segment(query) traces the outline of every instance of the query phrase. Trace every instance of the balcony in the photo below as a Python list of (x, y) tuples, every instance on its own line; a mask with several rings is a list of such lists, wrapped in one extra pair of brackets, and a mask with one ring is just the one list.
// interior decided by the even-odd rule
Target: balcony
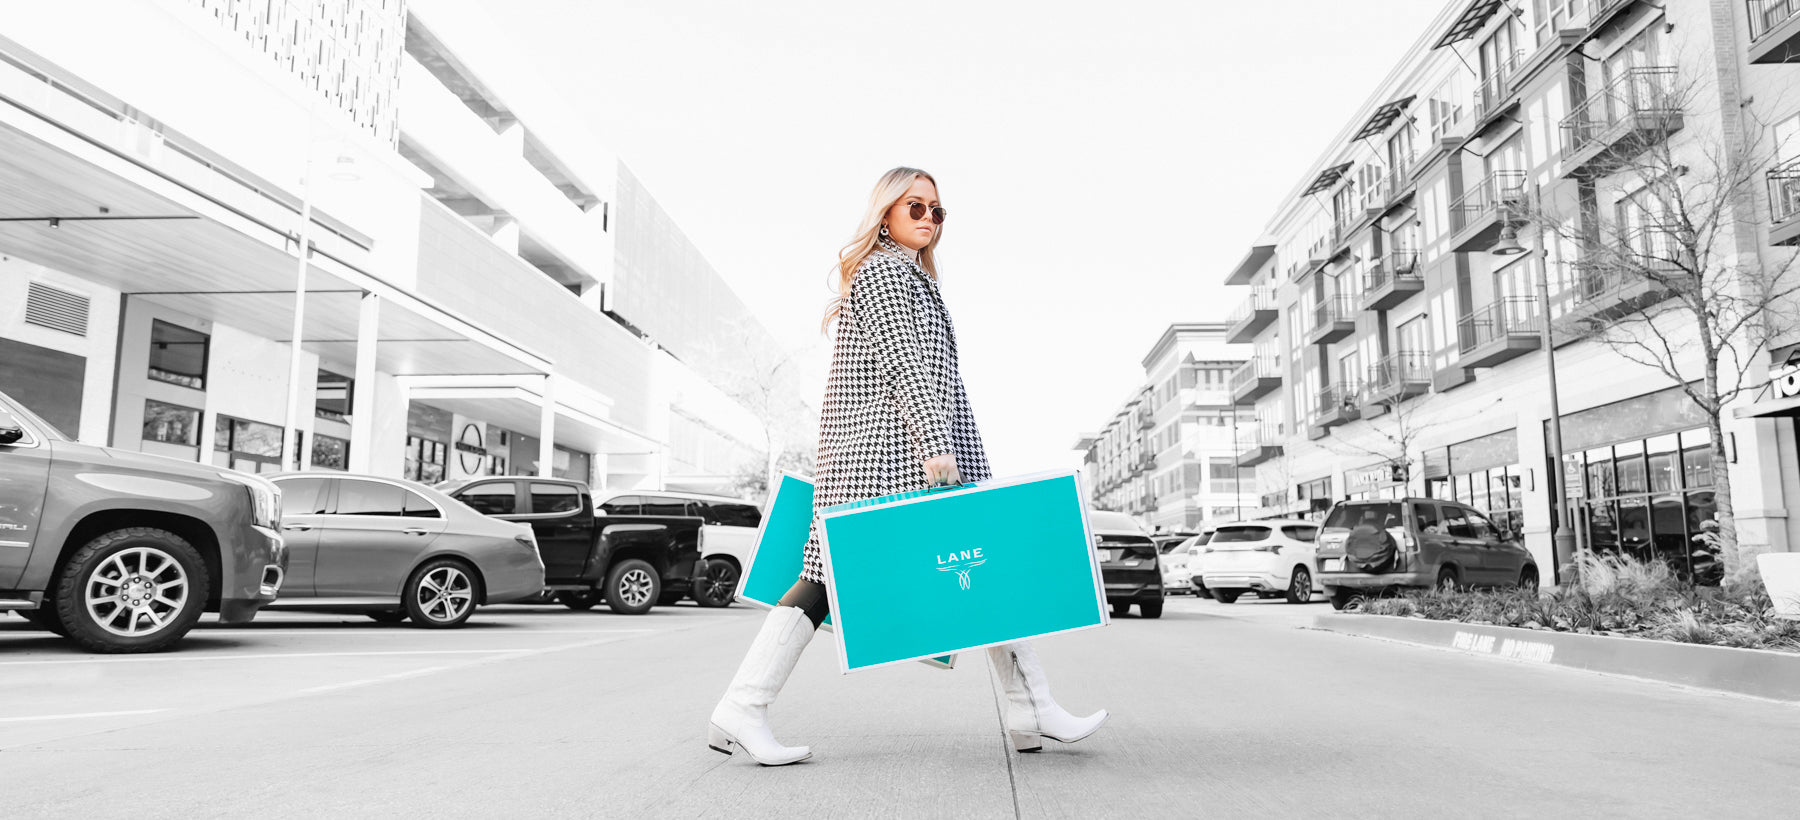
[(1264, 396), (1279, 388), (1282, 383), (1281, 366), (1277, 356), (1257, 356), (1244, 364), (1233, 374), (1230, 385), (1233, 405), (1251, 405)]
[(1319, 345), (1335, 343), (1355, 332), (1355, 308), (1349, 294), (1332, 294), (1313, 307), (1313, 323), (1308, 332), (1308, 343)]
[(1156, 421), (1154, 417), (1148, 414), (1145, 414), (1140, 417), (1138, 427), (1139, 431), (1148, 431), (1156, 428)]
[(1578, 105), (1562, 123), (1564, 174), (1590, 177), (1601, 176), (1616, 171), (1647, 148), (1683, 128), (1683, 116), (1676, 88), (1677, 69), (1671, 66), (1630, 68), (1599, 93)]
[(1632, 237), (1630, 246), (1620, 250), (1609, 250), (1572, 264), (1574, 301), (1565, 317), (1581, 323), (1616, 320), (1662, 302), (1690, 288), (1691, 267), (1680, 261), (1684, 254), (1678, 242), (1666, 231), (1651, 228)]
[(1767, 176), (1768, 192), (1771, 214), (1770, 242), (1775, 245), (1800, 245), (1800, 160), (1793, 160), (1770, 170)]
[(1382, 173), (1364, 190), (1361, 200), (1362, 212), (1356, 219), (1357, 224), (1380, 215), (1385, 212), (1393, 194), (1394, 188), (1391, 174)]
[(1226, 337), (1227, 343), (1246, 343), (1251, 341), (1278, 318), (1275, 289), (1267, 287), (1255, 287), (1251, 294), (1230, 316)]
[(1366, 406), (1401, 401), (1427, 392), (1434, 381), (1429, 354), (1421, 352), (1399, 352), (1369, 367), (1362, 401)]
[(1529, 297), (1507, 297), (1476, 310), (1459, 321), (1459, 338), (1460, 366), (1466, 368), (1493, 367), (1539, 348), (1541, 340), (1539, 322), (1541, 315), (1537, 299)]
[(1508, 224), (1521, 221), (1526, 205), (1526, 175), (1523, 171), (1493, 171), (1479, 181), (1460, 198), (1452, 202), (1449, 210), (1452, 222), (1452, 251), (1461, 253), (1484, 252), (1493, 245), (1502, 229)]
[(1747, 0), (1750, 40), (1748, 52), (1752, 64), (1771, 64), (1800, 62), (1800, 0)]
[(1418, 265), (1418, 252), (1397, 248), (1390, 252), (1365, 274), (1362, 296), (1362, 307), (1366, 310), (1388, 310), (1401, 304), (1424, 289), (1423, 277)]
[(1504, 58), (1480, 84), (1475, 92), (1473, 118), (1476, 123), (1482, 123), (1509, 108), (1511, 100), (1512, 82), (1524, 58), (1523, 50), (1516, 50)]
[(1137, 469), (1141, 471), (1149, 471), (1155, 469), (1157, 460), (1155, 455), (1150, 453), (1142, 454), (1137, 464)]
[(1274, 429), (1259, 429), (1248, 432), (1237, 444), (1236, 458), (1238, 467), (1251, 467), (1281, 456), (1284, 452), (1281, 438)]
[(1326, 387), (1320, 391), (1314, 421), (1314, 427), (1325, 429), (1344, 424), (1361, 418), (1360, 386), (1351, 382), (1341, 382)]

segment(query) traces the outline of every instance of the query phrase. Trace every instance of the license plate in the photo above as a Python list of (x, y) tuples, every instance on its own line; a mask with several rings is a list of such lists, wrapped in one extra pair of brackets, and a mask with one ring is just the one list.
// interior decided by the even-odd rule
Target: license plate
[(1343, 559), (1337, 558), (1330, 558), (1323, 561), (1322, 571), (1342, 571)]

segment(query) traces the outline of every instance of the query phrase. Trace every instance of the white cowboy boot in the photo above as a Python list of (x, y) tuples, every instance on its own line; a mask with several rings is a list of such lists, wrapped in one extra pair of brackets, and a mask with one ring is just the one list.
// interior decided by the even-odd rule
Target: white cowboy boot
[(1031, 645), (1025, 641), (988, 648), (988, 656), (1001, 680), (1007, 696), (1005, 726), (1016, 752), (1040, 751), (1042, 736), (1066, 743), (1079, 741), (1094, 733), (1109, 717), (1105, 709), (1083, 718), (1073, 716), (1060, 707), (1052, 698), (1046, 676)]
[(785, 747), (776, 741), (768, 724), (767, 711), (814, 634), (814, 626), (799, 608), (783, 606), (771, 611), (724, 695), (712, 714), (709, 729), (709, 747), (727, 755), (732, 754), (731, 745), (735, 743), (756, 763), (767, 766), (785, 765), (811, 757), (810, 747)]

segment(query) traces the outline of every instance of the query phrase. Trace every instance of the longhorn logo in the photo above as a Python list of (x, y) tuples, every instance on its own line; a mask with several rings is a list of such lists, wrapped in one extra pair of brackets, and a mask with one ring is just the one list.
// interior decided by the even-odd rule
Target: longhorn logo
[(986, 563), (987, 559), (983, 556), (981, 548), (969, 550), (962, 550), (945, 555), (937, 556), (937, 571), (951, 571), (956, 572), (961, 589), (967, 590), (971, 588), (970, 571), (974, 568)]

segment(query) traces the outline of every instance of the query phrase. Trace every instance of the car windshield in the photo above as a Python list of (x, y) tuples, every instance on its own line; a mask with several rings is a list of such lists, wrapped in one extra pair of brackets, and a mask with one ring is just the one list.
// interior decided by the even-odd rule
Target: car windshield
[(1400, 503), (1396, 501), (1375, 501), (1373, 502), (1351, 502), (1340, 504), (1332, 510), (1323, 526), (1326, 531), (1347, 531), (1363, 525), (1384, 529), (1401, 526), (1403, 520)]
[(1213, 535), (1209, 544), (1216, 545), (1235, 543), (1260, 542), (1268, 539), (1271, 533), (1271, 528), (1264, 526), (1230, 526), (1218, 528)]
[(35, 428), (51, 440), (68, 441), (74, 440), (64, 434), (53, 425), (23, 407), (6, 400), (0, 400), (0, 427), (24, 427), (28, 430)]
[(1184, 543), (1186, 539), (1169, 541), (1164, 543), (1160, 546), (1160, 552), (1164, 554), (1168, 554)]

